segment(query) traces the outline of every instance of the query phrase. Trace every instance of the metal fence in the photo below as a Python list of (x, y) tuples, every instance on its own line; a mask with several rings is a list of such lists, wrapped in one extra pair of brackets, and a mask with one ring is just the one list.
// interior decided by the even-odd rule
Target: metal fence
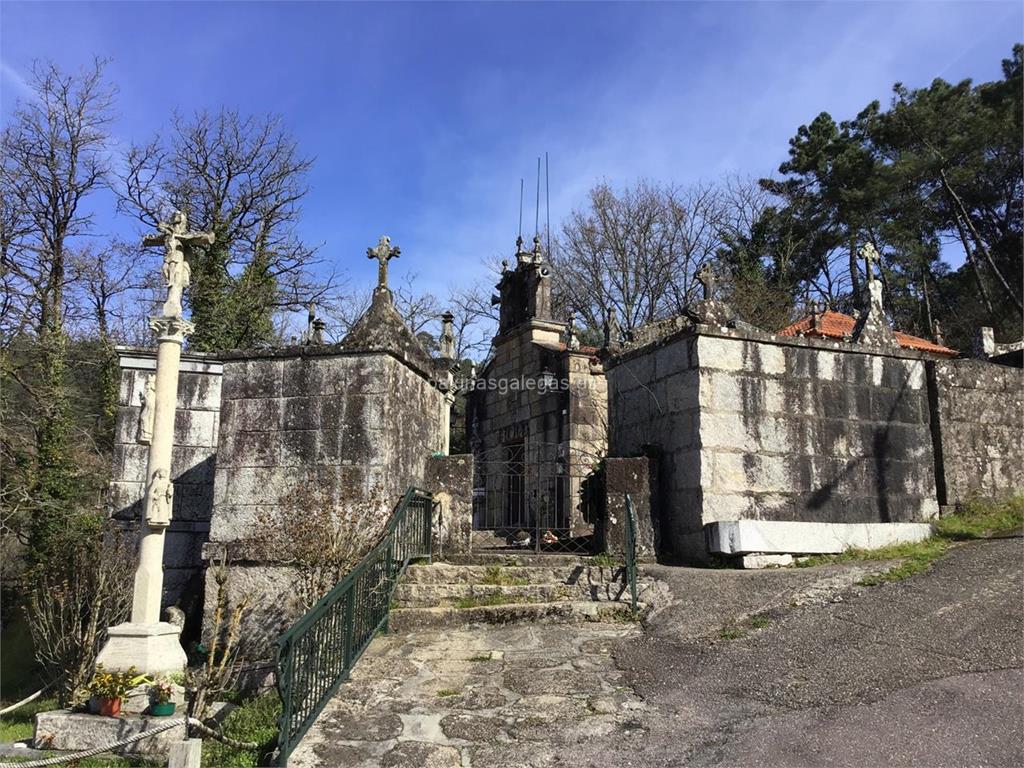
[(635, 512), (630, 494), (626, 492), (625, 497), (626, 510), (625, 541), (625, 550), (626, 576), (630, 592), (632, 611), (636, 613), (638, 606), (637, 583), (637, 524)]
[(290, 753), (343, 682), (362, 653), (379, 630), (386, 627), (392, 594), (397, 581), (411, 560), (431, 556), (432, 494), (410, 487), (399, 503), (379, 542), (353, 569), (350, 573), (278, 639), (277, 684), (282, 703), (279, 739), (279, 766), (286, 766)]

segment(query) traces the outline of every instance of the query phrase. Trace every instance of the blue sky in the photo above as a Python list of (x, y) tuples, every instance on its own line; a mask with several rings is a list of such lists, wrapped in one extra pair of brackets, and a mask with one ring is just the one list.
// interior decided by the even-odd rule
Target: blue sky
[[(368, 286), (375, 276), (364, 250), (386, 232), (404, 251), (393, 273), (418, 272), (421, 286), (444, 297), (449, 283), (467, 283), (485, 274), (481, 259), (511, 254), (516, 233), (520, 176), (531, 190), (538, 155), (550, 152), (552, 223), (585, 201), (586, 191), (601, 179), (620, 185), (642, 178), (685, 183), (729, 173), (758, 176), (773, 172), (785, 157), (788, 137), (822, 110), (846, 119), (873, 99), (887, 100), (893, 81), (920, 86), (939, 76), (949, 80), (998, 78), (1000, 61), (1024, 35), (1024, 7), (1019, 2), (566, 4), (169, 3), (19, 3), (0, 1), (0, 115), (8, 114), (34, 57), (75, 69), (95, 55), (112, 58), (108, 77), (119, 87), (117, 135), (123, 141), (146, 139), (166, 124), (172, 110), (227, 107), (280, 114), (306, 154), (316, 157), (300, 232), (307, 241), (323, 244), (322, 255)], [(110, 215), (96, 220), (101, 233), (132, 226)]]

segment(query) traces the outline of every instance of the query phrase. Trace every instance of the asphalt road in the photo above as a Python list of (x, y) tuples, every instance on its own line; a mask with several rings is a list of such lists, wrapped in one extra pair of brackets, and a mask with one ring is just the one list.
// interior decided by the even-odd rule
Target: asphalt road
[[(669, 582), (677, 601), (653, 619), (647, 633), (622, 644), (614, 656), (627, 681), (648, 704), (644, 739), (625, 744), (604, 738), (576, 747), (559, 762), (598, 766), (1024, 766), (1024, 540), (1017, 538), (965, 544), (954, 549), (928, 572), (900, 582), (867, 588), (845, 585), (838, 570), (834, 590), (804, 604), (799, 582), (817, 569), (778, 574), (778, 579), (730, 573), (707, 576), (674, 568), (658, 575)], [(747, 633), (727, 640), (708, 615), (721, 619), (753, 613), (766, 617), (753, 628), (749, 619), (738, 623)], [(708, 603), (729, 606), (717, 614)], [(708, 592), (707, 579), (718, 580)]]

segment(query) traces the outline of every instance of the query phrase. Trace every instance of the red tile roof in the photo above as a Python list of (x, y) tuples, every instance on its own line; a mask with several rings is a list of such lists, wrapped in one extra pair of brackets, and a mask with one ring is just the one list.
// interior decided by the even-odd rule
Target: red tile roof
[[(856, 323), (856, 319), (843, 313), (827, 310), (816, 315), (808, 315), (781, 330), (778, 335), (794, 337), (798, 336), (840, 339), (847, 339), (852, 336)], [(895, 330), (894, 335), (900, 346), (904, 348), (933, 353), (952, 357), (956, 355), (956, 351), (928, 340)]]

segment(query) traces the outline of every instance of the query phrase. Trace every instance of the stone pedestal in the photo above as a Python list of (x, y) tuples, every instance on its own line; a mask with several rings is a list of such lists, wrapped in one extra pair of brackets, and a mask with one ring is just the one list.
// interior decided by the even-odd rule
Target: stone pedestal
[(187, 657), (179, 642), (180, 628), (167, 622), (147, 623), (127, 623), (108, 628), (108, 641), (97, 658), (97, 664), (102, 664), (106, 670), (126, 670), (133, 667), (145, 674), (154, 675), (181, 671), (186, 666)]

